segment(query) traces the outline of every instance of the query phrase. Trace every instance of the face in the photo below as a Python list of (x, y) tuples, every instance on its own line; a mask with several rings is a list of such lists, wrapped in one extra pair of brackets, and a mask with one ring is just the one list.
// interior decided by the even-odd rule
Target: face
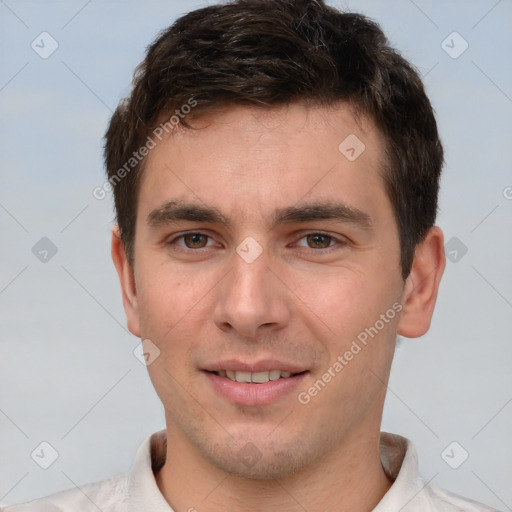
[(197, 130), (178, 130), (155, 147), (148, 157), (140, 190), (136, 227), (133, 272), (122, 256), (118, 258), (130, 331), (144, 339), (149, 352), (158, 355), (147, 369), (165, 409), (168, 433), (184, 451), (225, 471), (254, 478), (279, 478), (326, 460), (379, 429), (385, 389), (400, 323), (404, 294), (397, 227), (381, 175), (385, 148), (380, 134), (369, 119), (355, 119), (348, 105), (334, 110), (293, 105), (277, 109), (234, 108), (193, 121)]

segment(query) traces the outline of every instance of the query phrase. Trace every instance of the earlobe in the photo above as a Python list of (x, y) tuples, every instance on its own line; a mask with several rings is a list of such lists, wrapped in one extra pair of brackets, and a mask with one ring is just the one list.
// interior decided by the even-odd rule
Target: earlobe
[(413, 338), (421, 336), (428, 331), (436, 302), (440, 281), (444, 271), (446, 263), (444, 248), (444, 237), (440, 228), (435, 226), (430, 229), (425, 238), (416, 248), (411, 271), (405, 285), (402, 300), (403, 308), (398, 327), (398, 334), (405, 337)]
[(112, 231), (111, 255), (119, 277), (121, 287), (123, 304), (127, 320), (127, 325), (130, 332), (140, 338), (140, 327), (138, 301), (133, 269), (128, 260), (123, 242), (120, 235), (119, 227), (115, 226)]

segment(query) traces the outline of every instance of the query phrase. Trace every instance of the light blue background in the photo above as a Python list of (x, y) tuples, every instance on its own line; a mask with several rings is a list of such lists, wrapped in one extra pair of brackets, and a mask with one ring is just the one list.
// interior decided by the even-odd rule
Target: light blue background
[[(109, 235), (114, 213), (109, 196), (101, 202), (92, 196), (92, 189), (103, 184), (102, 139), (109, 117), (120, 99), (128, 93), (133, 70), (143, 57), (146, 45), (179, 15), (205, 3), (177, 1), (143, 2), (94, 0), (89, 2), (0, 0), (0, 176), (0, 504), (20, 502), (129, 470), (138, 444), (149, 434), (164, 427), (164, 414), (143, 365), (132, 354), (138, 341), (126, 331), (118, 283), (109, 255)], [(394, 363), (382, 429), (405, 435), (415, 442), (424, 479), (502, 510), (512, 510), (512, 202), (503, 192), (512, 186), (512, 1), (464, 1), (353, 1), (329, 3), (364, 13), (379, 21), (393, 44), (419, 68), (435, 108), (446, 153), (438, 222), (448, 240), (455, 236), (467, 246), (468, 253), (456, 263), (448, 262), (431, 331), (420, 340), (402, 340)], [(46, 471), (37, 466), (29, 455), (41, 441), (48, 441), (60, 454), (56, 462)], [(39, 58), (30, 43), (45, 30), (60, 43), (56, 52), (47, 59)], [(439, 455), (455, 439), (470, 455), (458, 469), (451, 469)], [(455, 30), (470, 44), (460, 58), (452, 59), (440, 45)], [(59, 248), (50, 262), (41, 263), (30, 250), (45, 235)]]

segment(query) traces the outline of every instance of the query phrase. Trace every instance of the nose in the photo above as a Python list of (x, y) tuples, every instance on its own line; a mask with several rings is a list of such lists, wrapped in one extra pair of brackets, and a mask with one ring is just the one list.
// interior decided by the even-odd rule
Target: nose
[(278, 269), (270, 260), (264, 249), (261, 254), (253, 261), (248, 261), (234, 251), (232, 259), (232, 268), (216, 289), (216, 302), (214, 312), (214, 321), (217, 327), (226, 332), (236, 333), (240, 337), (253, 340), (264, 334), (284, 328), (289, 322), (291, 315), (289, 299), (289, 291), (278, 276)]

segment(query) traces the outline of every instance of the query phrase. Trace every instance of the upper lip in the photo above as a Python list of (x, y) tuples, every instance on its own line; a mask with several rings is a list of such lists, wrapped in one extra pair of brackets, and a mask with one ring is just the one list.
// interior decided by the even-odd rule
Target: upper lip
[(231, 359), (207, 365), (204, 370), (212, 372), (217, 372), (222, 370), (239, 371), (243, 371), (253, 373), (274, 370), (288, 371), (292, 373), (300, 373), (307, 370), (302, 366), (285, 362), (275, 359), (266, 359), (251, 363), (233, 359)]

